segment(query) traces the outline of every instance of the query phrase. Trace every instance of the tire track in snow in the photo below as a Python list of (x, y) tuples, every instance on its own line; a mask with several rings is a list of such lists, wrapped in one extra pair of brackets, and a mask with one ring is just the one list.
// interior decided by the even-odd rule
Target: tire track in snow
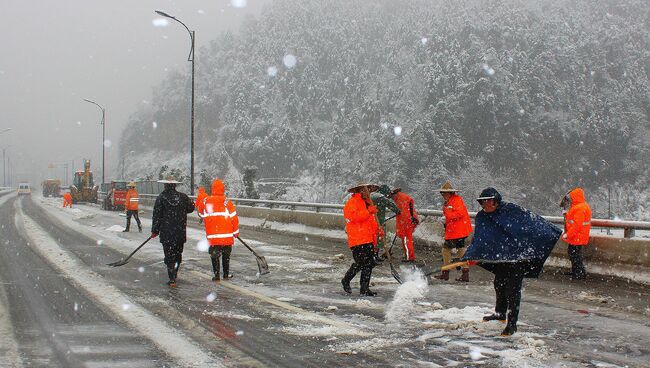
[(30, 240), (30, 246), (32, 250), (41, 255), (53, 268), (57, 270), (81, 290), (85, 292), (101, 306), (143, 336), (147, 338), (181, 365), (187, 367), (224, 367), (223, 362), (189, 341), (189, 338), (163, 321), (149, 313), (146, 309), (135, 303), (115, 287), (107, 282), (99, 275), (91, 270), (64, 249), (53, 239), (34, 221), (25, 215), (22, 209), (22, 201), (16, 201), (16, 222), (23, 225), (26, 235)]

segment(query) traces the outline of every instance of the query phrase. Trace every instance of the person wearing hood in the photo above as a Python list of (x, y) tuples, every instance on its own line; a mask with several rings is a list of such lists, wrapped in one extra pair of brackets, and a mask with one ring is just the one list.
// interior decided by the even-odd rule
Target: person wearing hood
[(126, 226), (125, 230), (122, 232), (129, 232), (130, 230), (131, 217), (134, 217), (138, 226), (139, 232), (142, 232), (142, 228), (138, 213), (139, 211), (139, 195), (137, 191), (135, 182), (129, 182), (127, 185), (128, 190), (125, 197)]
[(572, 265), (571, 271), (567, 273), (573, 280), (586, 279), (586, 271), (582, 259), (581, 252), (583, 247), (589, 244), (592, 211), (585, 199), (585, 195), (582, 188), (577, 187), (569, 192), (563, 199), (561, 205), (567, 206), (568, 210), (565, 215), (565, 230), (561, 237), (568, 245), (568, 255)]
[(537, 278), (541, 272), (545, 261), (560, 238), (561, 230), (543, 218), (515, 204), (504, 202), (499, 192), (491, 187), (483, 190), (477, 200), (483, 209), (476, 214), (474, 236), (472, 242), (466, 251), (463, 260), (475, 262), (495, 275), (494, 286), (496, 297), (495, 314), (482, 317), (484, 321), (497, 320), (508, 323), (500, 335), (509, 336), (517, 332), (517, 324), (520, 307), (522, 282), (524, 278)]
[(205, 187), (201, 186), (198, 189), (198, 193), (196, 199), (195, 204), (194, 204), (199, 216), (199, 224), (201, 224), (203, 219), (202, 216), (202, 212), (199, 210), (200, 206), (208, 196), (208, 195), (205, 190)]
[[(460, 190), (452, 188), (451, 182), (445, 182), (439, 191), (444, 200), (443, 207), (443, 213), (445, 220), (445, 240), (442, 251), (443, 261), (443, 266), (451, 263), (453, 247), (457, 249), (457, 257), (462, 258), (465, 253), (465, 241), (472, 231), (471, 219), (461, 196), (456, 193)], [(461, 277), (456, 279), (456, 281), (465, 282), (469, 282), (469, 267), (463, 267), (461, 272)], [(443, 270), (440, 275), (435, 276), (436, 279), (447, 281), (449, 278), (449, 270)]]
[(404, 252), (404, 262), (415, 262), (415, 258), (413, 240), (413, 233), (420, 221), (417, 213), (414, 207), (414, 201), (412, 197), (401, 191), (401, 188), (395, 188), (391, 193), (391, 197), (401, 212), (396, 218), (396, 236), (401, 239)]
[(160, 193), (155, 202), (153, 210), (151, 236), (154, 238), (160, 235), (160, 241), (163, 247), (164, 255), (164, 262), (167, 267), (169, 280), (167, 284), (171, 287), (176, 287), (176, 281), (179, 267), (182, 261), (182, 254), (186, 238), (187, 214), (194, 212), (194, 206), (191, 200), (186, 194), (176, 191), (176, 185), (180, 183), (173, 176), (169, 176), (162, 180), (157, 181), (164, 184), (164, 190)]
[(386, 221), (387, 223), (386, 215), (388, 210), (389, 210), (399, 216), (400, 211), (396, 204), (389, 198), (391, 191), (389, 185), (381, 185), (377, 192), (372, 192), (371, 197), (372, 201), (377, 208), (377, 213), (376, 215), (379, 227), (381, 228), (380, 235), (383, 235), (378, 238), (376, 252), (379, 253), (379, 248), (383, 249), (383, 254), (385, 255), (387, 251), (386, 244)]
[(72, 208), (73, 200), (72, 196), (69, 192), (65, 192), (63, 196), (63, 208), (68, 207)]
[(363, 296), (375, 296), (377, 293), (369, 289), (372, 270), (376, 264), (374, 260), (374, 248), (377, 242), (379, 228), (376, 216), (377, 208), (373, 205), (369, 194), (377, 190), (378, 186), (370, 184), (360, 184), (349, 189), (348, 192), (353, 193), (343, 208), (343, 214), (346, 222), (345, 229), (348, 239), (348, 244), (353, 256), (354, 262), (346, 273), (341, 281), (344, 291), (349, 294), (352, 292), (350, 283), (359, 271), (361, 272), (360, 281), (360, 294)]
[(235, 207), (232, 202), (225, 197), (225, 187), (223, 183), (220, 179), (215, 179), (212, 184), (211, 191), (211, 195), (206, 197), (202, 202), (198, 202), (197, 206), (197, 210), (200, 216), (204, 219), (204, 223), (214, 275), (212, 280), (217, 281), (221, 280), (220, 271), (220, 257), (223, 268), (223, 279), (229, 279), (234, 276), (229, 272), (229, 265), (230, 257), (234, 243), (234, 239), (239, 235), (239, 222)]

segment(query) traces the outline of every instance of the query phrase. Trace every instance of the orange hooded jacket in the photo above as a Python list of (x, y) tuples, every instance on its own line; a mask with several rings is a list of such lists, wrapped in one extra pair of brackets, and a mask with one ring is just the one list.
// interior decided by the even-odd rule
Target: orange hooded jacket
[(197, 197), (195, 203), (195, 207), (200, 214), (202, 214), (201, 211), (198, 210), (200, 207), (200, 206), (208, 196), (203, 186), (201, 186), (198, 188), (198, 192)]
[(238, 218), (235, 207), (232, 202), (225, 197), (225, 188), (223, 183), (218, 179), (214, 179), (212, 186), (212, 195), (205, 198), (203, 202), (199, 204), (197, 208), (199, 215), (204, 218), (204, 223), (207, 239), (210, 246), (232, 246), (234, 243), (234, 238), (239, 235)]
[(375, 214), (378, 209), (374, 206), (368, 206), (360, 193), (354, 193), (344, 206), (343, 212), (346, 222), (346, 231), (348, 238), (348, 244), (350, 248), (364, 244), (376, 244), (379, 228)]
[(561, 236), (569, 245), (587, 245), (589, 241), (592, 213), (590, 207), (586, 201), (584, 192), (582, 188), (575, 188), (567, 194), (571, 200), (571, 204), (565, 218), (565, 233)]
[(467, 237), (472, 231), (471, 220), (462, 197), (454, 193), (453, 193), (447, 202), (443, 205), (443, 212), (445, 219), (445, 240), (461, 239)]
[[(415, 209), (413, 198), (406, 194), (400, 191), (393, 195), (393, 200), (401, 212), (396, 217), (396, 230), (397, 236), (401, 238), (413, 232), (417, 225), (412, 222), (412, 217), (415, 217), (419, 221), (419, 217)], [(413, 214), (411, 214), (411, 209), (413, 210)]]
[(137, 211), (139, 208), (139, 195), (136, 189), (132, 188), (127, 191), (125, 198), (125, 210), (133, 210)]

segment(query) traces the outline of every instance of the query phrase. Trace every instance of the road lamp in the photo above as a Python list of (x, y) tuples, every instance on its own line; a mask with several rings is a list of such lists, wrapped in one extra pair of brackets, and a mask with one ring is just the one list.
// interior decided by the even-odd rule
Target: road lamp
[(93, 101), (88, 99), (84, 99), (84, 101), (91, 103), (97, 106), (101, 109), (102, 115), (101, 123), (102, 127), (102, 181), (102, 185), (105, 181), (105, 128), (105, 108)]
[(162, 11), (156, 10), (154, 12), (161, 16), (172, 19), (179, 23), (186, 28), (190, 36), (191, 44), (190, 53), (189, 51), (188, 59), (191, 63), (191, 127), (190, 138), (191, 154), (190, 177), (190, 194), (194, 196), (194, 111), (195, 89), (195, 31), (191, 31), (185, 24), (176, 18)]
[[(7, 186), (6, 175), (6, 164), (5, 153), (5, 149), (4, 147), (2, 151), (3, 155), (3, 187), (5, 187)], [(0, 134), (13, 130), (10, 128), (6, 128), (2, 130), (1, 129)]]

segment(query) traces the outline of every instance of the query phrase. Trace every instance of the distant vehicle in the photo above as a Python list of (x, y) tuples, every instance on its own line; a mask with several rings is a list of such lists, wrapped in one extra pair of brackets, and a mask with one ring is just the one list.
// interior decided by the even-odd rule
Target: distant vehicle
[(30, 195), (31, 193), (31, 189), (29, 183), (25, 182), (20, 182), (18, 188), (17, 193), (20, 195)]
[(57, 179), (47, 179), (42, 183), (43, 193), (43, 197), (47, 197), (49, 196), (56, 197), (60, 197), (61, 195), (60, 191), (61, 189), (61, 181)]
[(107, 193), (102, 203), (102, 208), (105, 210), (124, 210), (125, 206), (125, 199), (127, 191), (127, 181), (119, 180), (115, 180), (105, 184), (103, 186), (104, 191)]
[(94, 185), (92, 172), (90, 170), (90, 160), (86, 160), (84, 163), (84, 171), (76, 171), (73, 180), (73, 185), (70, 186), (70, 191), (73, 198), (73, 203), (86, 202), (97, 203), (98, 186)]

